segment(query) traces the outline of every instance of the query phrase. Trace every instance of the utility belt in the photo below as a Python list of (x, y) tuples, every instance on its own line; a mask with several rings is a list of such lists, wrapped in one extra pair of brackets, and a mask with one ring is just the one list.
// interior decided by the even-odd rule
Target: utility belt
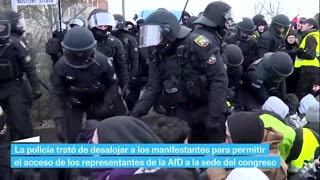
[(90, 87), (86, 88), (81, 88), (74, 86), (69, 86), (68, 90), (67, 90), (70, 97), (74, 97), (72, 101), (77, 102), (76, 104), (80, 104), (84, 102), (82, 101), (93, 101), (96, 99), (101, 99), (101, 96), (104, 96), (106, 87), (105, 86), (105, 85), (100, 82), (94, 82)]
[(172, 76), (163, 82), (163, 92), (167, 98), (168, 99), (174, 104), (178, 103), (197, 102), (208, 102), (208, 91), (207, 78), (203, 75), (195, 78), (186, 82), (175, 76)]

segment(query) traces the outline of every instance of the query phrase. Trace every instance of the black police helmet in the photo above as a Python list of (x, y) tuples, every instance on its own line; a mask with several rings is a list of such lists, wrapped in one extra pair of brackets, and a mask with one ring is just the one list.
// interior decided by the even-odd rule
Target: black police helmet
[(68, 31), (67, 32), (64, 37), (63, 42), (62, 40), (61, 44), (66, 50), (75, 51), (86, 51), (95, 47), (96, 43), (96, 41), (91, 31), (84, 27), (75, 27)]
[(237, 45), (231, 44), (227, 44), (229, 45), (226, 45), (224, 52), (226, 56), (228, 61), (228, 65), (233, 66), (239, 66), (243, 63), (244, 59), (242, 52), (242, 51)]
[(142, 25), (157, 25), (164, 26), (169, 32), (169, 40), (174, 41), (174, 39), (178, 38), (179, 39), (186, 37), (191, 31), (192, 30), (188, 28), (180, 25), (179, 21), (174, 14), (166, 10), (156, 10), (156, 11), (150, 14), (144, 21)]
[(294, 69), (292, 60), (290, 56), (287, 53), (283, 52), (278, 52), (274, 53), (266, 53), (263, 58), (263, 62), (266, 69), (272, 74), (277, 75), (272, 77), (276, 78), (275, 79), (288, 77), (288, 76), (292, 74)]
[(116, 23), (116, 27), (115, 25), (116, 30), (121, 30), (119, 29), (125, 30), (126, 28), (126, 21), (124, 17), (122, 15), (118, 14), (114, 14), (114, 16)]
[(106, 13), (107, 13), (109, 12), (105, 9), (99, 8), (97, 8), (95, 9), (90, 12), (87, 20), (89, 20), (92, 15), (103, 12)]
[(10, 20), (11, 27), (11, 31), (12, 31), (21, 35), (25, 32), (25, 26), (24, 19), (23, 19), (21, 14), (17, 12), (11, 10), (6, 12), (8, 20)]
[(250, 18), (246, 17), (244, 17), (242, 21), (236, 24), (237, 28), (241, 30), (249, 32), (253, 32), (255, 29), (254, 23), (253, 22)]
[(288, 17), (286, 15), (282, 14), (279, 14), (277, 15), (272, 18), (272, 22), (270, 23), (279, 25), (284, 26), (290, 26), (290, 21)]
[(7, 17), (7, 14), (4, 12), (0, 11), (0, 39), (5, 39), (9, 37), (10, 35), (11, 30), (11, 26), (10, 22)]
[(224, 27), (225, 25), (226, 20), (227, 20), (225, 16), (231, 9), (231, 6), (224, 2), (219, 1), (215, 1), (207, 5), (207, 6), (204, 11), (202, 16), (198, 17), (200, 18), (193, 23), (198, 24), (204, 25), (210, 27)]
[(282, 38), (285, 38), (287, 35), (290, 29), (290, 22), (289, 18), (285, 15), (281, 14), (279, 14), (274, 17), (273, 18), (271, 24), (271, 31), (276, 35)]
[(195, 25), (195, 24), (192, 23), (194, 22), (200, 17), (196, 16), (191, 16), (186, 22), (185, 26), (186, 26), (191, 29), (194, 29)]
[(265, 16), (260, 14), (258, 14), (254, 16), (252, 20), (253, 20), (255, 26), (256, 25), (257, 26), (258, 25), (260, 21), (265, 21)]

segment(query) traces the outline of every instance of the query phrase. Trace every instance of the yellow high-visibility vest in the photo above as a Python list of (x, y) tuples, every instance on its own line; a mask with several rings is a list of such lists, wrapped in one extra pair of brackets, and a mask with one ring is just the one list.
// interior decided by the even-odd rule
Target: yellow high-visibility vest
[(307, 37), (312, 36), (314, 36), (316, 38), (317, 44), (316, 51), (316, 55), (315, 59), (311, 60), (304, 59), (300, 59), (297, 57), (295, 61), (294, 66), (296, 68), (300, 68), (301, 66), (305, 66), (320, 67), (320, 62), (318, 58), (319, 56), (320, 58), (320, 32), (318, 31), (314, 32), (312, 32), (305, 36), (302, 41), (299, 47), (300, 48), (305, 49), (306, 41)]
[(309, 129), (307, 128), (303, 128), (303, 140), (302, 149), (300, 153), (298, 158), (294, 160), (289, 163), (289, 171), (295, 173), (299, 171), (304, 165), (304, 161), (311, 161), (314, 157), (315, 152), (317, 148), (319, 145), (319, 143), (313, 132)]

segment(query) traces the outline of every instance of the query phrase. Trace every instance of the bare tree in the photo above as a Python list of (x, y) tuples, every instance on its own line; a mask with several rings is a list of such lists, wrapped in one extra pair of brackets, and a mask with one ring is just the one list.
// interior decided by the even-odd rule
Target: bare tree
[[(49, 6), (24, 6), (19, 8), (19, 12), (26, 13), (27, 11), (32, 12), (28, 14), (31, 16), (32, 20), (36, 21), (39, 26), (47, 28), (51, 26), (59, 21), (58, 16), (59, 10), (58, 12), (57, 6), (51, 5), (47, 5)], [(91, 8), (91, 4), (95, 4), (98, 0), (90, 0), (85, 2), (82, 0), (64, 0), (62, 1), (61, 2), (61, 13), (63, 21), (68, 21), (72, 18), (77, 17), (84, 17), (84, 13), (90, 6)]]
[(254, 3), (254, 8), (255, 14), (262, 14), (267, 18), (269, 19), (273, 17), (278, 14), (286, 14), (286, 12), (284, 7), (282, 4), (281, 0), (257, 0), (255, 4)]
[(2, 10), (5, 9), (3, 10), (12, 9), (11, 2), (10, 0), (1, 0), (0, 3), (0, 10)]
[[(28, 29), (31, 29), (30, 33), (26, 34), (27, 43), (29, 51), (37, 65), (37, 70), (40, 80), (50, 87), (49, 78), (50, 74), (52, 70), (52, 62), (49, 56), (45, 52), (45, 45), (52, 33), (50, 31), (51, 26), (59, 21), (58, 16), (58, 11), (57, 6), (53, 5), (46, 6), (19, 6), (19, 10), (25, 17), (27, 23)], [(71, 18), (78, 17), (85, 17), (87, 12), (90, 8), (97, 0), (92, 0), (95, 2), (91, 2), (86, 0), (61, 0), (61, 10), (62, 18), (63, 22), (69, 21)], [(39, 125), (42, 120), (46, 120), (50, 119), (50, 111), (48, 107), (50, 103), (49, 96), (49, 92), (42, 87), (42, 97), (34, 103), (32, 115), (32, 119), (35, 126)]]

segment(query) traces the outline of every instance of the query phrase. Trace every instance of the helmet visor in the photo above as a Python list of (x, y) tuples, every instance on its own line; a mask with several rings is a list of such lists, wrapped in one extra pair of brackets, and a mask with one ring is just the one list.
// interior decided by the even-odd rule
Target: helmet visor
[(144, 25), (140, 27), (139, 48), (149, 47), (156, 46), (160, 45), (163, 39), (162, 32), (162, 27), (158, 25)]
[(89, 50), (85, 51), (75, 51), (65, 50), (64, 53), (66, 57), (65, 60), (67, 64), (68, 65), (73, 68), (80, 69), (88, 67), (93, 61), (94, 56), (95, 52), (94, 48)]
[(85, 25), (84, 21), (80, 19), (76, 18), (71, 20), (69, 25), (73, 27), (75, 26), (79, 26), (84, 27)]
[(234, 24), (234, 14), (232, 10), (233, 9), (229, 9), (229, 10), (225, 12), (224, 16), (226, 20), (226, 24), (225, 22), (227, 28), (230, 27), (232, 27)]
[(276, 23), (275, 28), (275, 30), (274, 28), (276, 35), (277, 35), (282, 38), (285, 38), (288, 34), (290, 30), (291, 26), (289, 25), (290, 26), (278, 25)]
[(10, 22), (8, 21), (0, 21), (0, 38), (6, 38), (10, 36), (11, 26), (10, 27)]
[(111, 14), (103, 12), (101, 12), (96, 14), (95, 14), (90, 17), (88, 21), (88, 24), (90, 28), (92, 28), (100, 26), (110, 26), (114, 27), (115, 25), (115, 23), (114, 16)]
[(61, 26), (60, 23), (56, 23), (58, 24), (54, 24), (51, 29), (53, 31), (51, 32), (59, 31), (63, 31), (67, 30), (67, 28), (66, 24), (62, 23), (61, 22)]

